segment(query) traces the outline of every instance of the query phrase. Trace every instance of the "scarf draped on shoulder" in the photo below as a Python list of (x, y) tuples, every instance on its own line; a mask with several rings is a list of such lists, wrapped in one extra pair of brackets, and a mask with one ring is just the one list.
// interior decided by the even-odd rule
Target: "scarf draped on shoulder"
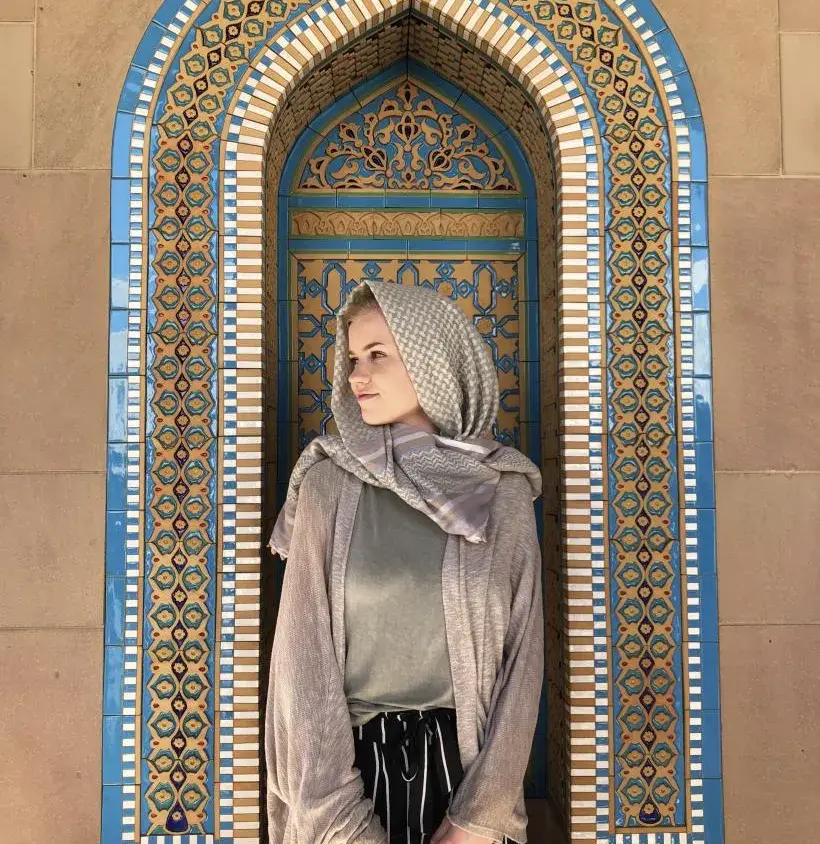
[[(542, 479), (538, 466), (518, 450), (489, 438), (498, 411), (499, 389), (497, 373), (488, 344), (458, 305), (430, 288), (385, 281), (365, 280), (352, 291), (337, 317), (331, 408), (339, 434), (316, 436), (302, 452), (291, 473), (285, 504), (279, 513), (268, 546), (283, 559), (288, 556), (300, 484), (311, 465), (327, 458), (369, 484), (391, 489), (409, 505), (426, 514), (446, 532), (463, 536), (472, 543), (484, 542), (491, 503), (502, 472), (522, 472), (530, 483), (533, 501), (542, 493)], [(419, 405), (440, 433), (399, 422), (385, 425), (366, 425), (349, 382), (347, 331), (343, 328), (345, 312), (367, 286), (371, 289), (390, 329), (419, 400)]]

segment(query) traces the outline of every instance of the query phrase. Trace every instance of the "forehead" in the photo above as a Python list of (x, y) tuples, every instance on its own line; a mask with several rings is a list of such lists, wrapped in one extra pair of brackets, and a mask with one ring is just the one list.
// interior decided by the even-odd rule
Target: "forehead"
[(353, 351), (370, 343), (377, 341), (387, 344), (393, 344), (393, 338), (381, 310), (373, 309), (357, 314), (348, 327), (348, 348)]

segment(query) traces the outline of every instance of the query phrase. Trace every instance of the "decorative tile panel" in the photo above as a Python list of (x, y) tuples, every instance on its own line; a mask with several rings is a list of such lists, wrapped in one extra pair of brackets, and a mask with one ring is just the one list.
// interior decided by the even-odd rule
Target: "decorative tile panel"
[(369, 102), (330, 130), (311, 153), (298, 185), (299, 189), (368, 188), (404, 189), (438, 189), (516, 191), (516, 179), (497, 146), (479, 126), (406, 78), (396, 88)]
[[(721, 780), (703, 766), (703, 746), (719, 743), (711, 442), (694, 431), (694, 376), (709, 377), (705, 142), (697, 98), (673, 38), (650, 2), (551, 3), (438, 0), (413, 4), (413, 37), (403, 42), (396, 17), (407, 12), (409, 2), (290, 3), (165, 0), (135, 54), (118, 108), (112, 162), (112, 288), (107, 519), (106, 716), (103, 841), (256, 841), (259, 827), (258, 687), (264, 286), (262, 212), (264, 150), (286, 146), (314, 115), (294, 110), (296, 84), (311, 71), (322, 80), (322, 62), (365, 31), (385, 24), (385, 39), (367, 42), (336, 71), (354, 83), (388, 51), (431, 40), (437, 47), (423, 54), (444, 77), (482, 79), (474, 90), (531, 149), (538, 147), (541, 119), (548, 128), (557, 187), (558, 318), (561, 488), (566, 664), (567, 815), (571, 841), (718, 844), (722, 839)], [(113, 614), (118, 596), (125, 596), (121, 623)], [(315, 87), (320, 109), (333, 103)]]

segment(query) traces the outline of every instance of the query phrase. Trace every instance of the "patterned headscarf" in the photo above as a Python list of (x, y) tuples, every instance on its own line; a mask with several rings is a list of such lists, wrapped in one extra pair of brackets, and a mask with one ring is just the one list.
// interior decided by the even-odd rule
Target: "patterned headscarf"
[[(409, 505), (431, 517), (446, 533), (461, 535), (471, 542), (484, 542), (490, 507), (502, 471), (523, 472), (530, 482), (533, 501), (541, 494), (542, 480), (538, 467), (520, 451), (490, 438), (499, 403), (499, 387), (496, 369), (486, 342), (458, 305), (429, 288), (367, 279), (354, 288), (337, 317), (331, 408), (340, 434), (316, 436), (302, 452), (292, 472), (285, 503), (278, 517), (268, 546), (283, 559), (289, 552), (299, 487), (310, 465), (327, 457), (368, 484), (391, 489)], [(393, 336), (423, 410), (440, 433), (432, 433), (406, 422), (372, 426), (365, 423), (349, 381), (348, 341), (344, 321), (346, 311), (367, 287), (371, 289)]]

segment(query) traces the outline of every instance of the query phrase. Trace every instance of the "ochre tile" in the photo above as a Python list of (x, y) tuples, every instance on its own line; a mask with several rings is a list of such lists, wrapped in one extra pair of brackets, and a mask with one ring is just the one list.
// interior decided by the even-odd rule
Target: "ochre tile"
[(692, 76), (704, 117), (707, 136), (710, 174), (771, 174), (780, 172), (780, 103), (779, 96), (777, 0), (665, 0), (657, 5), (680, 48)]
[(820, 720), (820, 673), (816, 670), (820, 651), (820, 625), (788, 626), (743, 626), (722, 626), (720, 636), (725, 827), (726, 841), (747, 844), (796, 841), (816, 841), (816, 784), (820, 778), (820, 734), (816, 728)]
[(781, 61), (783, 128), (783, 171), (788, 174), (820, 174), (820, 148), (816, 142), (820, 131), (820, 93), (815, 82), (820, 74), (820, 32), (815, 34), (785, 34), (781, 36)]
[(0, 840), (17, 844), (38, 844), (57, 839), (63, 844), (83, 844), (99, 840), (101, 778), (101, 701), (103, 644), (101, 630), (44, 629), (23, 631), (0, 631), (0, 747), (0, 792), (3, 796), (3, 811), (0, 815)]
[(3, 129), (0, 133), (0, 168), (27, 168), (31, 165), (33, 95), (33, 70), (34, 26), (28, 23), (0, 23), (0, 77), (3, 81), (0, 91), (0, 114), (3, 120)]
[(106, 168), (110, 167), (111, 141), (116, 107), (131, 58), (158, 5), (157, 0), (130, 0), (112, 5), (101, 0), (38, 0), (35, 100), (35, 141), (34, 164), (39, 168), (90, 167)]
[(815, 365), (820, 349), (820, 219), (812, 210), (820, 207), (820, 180), (813, 179), (713, 178), (710, 190), (711, 293), (714, 376), (715, 462), (717, 470), (820, 469), (820, 372)]
[(820, 545), (820, 521), (816, 518), (820, 507), (820, 473), (718, 473), (716, 480), (717, 506), (717, 556), (721, 623), (770, 623), (791, 624), (820, 623), (820, 568), (817, 564), (817, 549)]
[(780, 28), (781, 32), (799, 31), (820, 33), (820, 0), (779, 0), (780, 12)]
[(0, 358), (5, 362), (0, 377), (0, 472), (71, 470), (104, 471), (106, 444), (107, 357), (109, 180), (107, 171), (70, 173), (0, 174), (0, 331)]
[(0, 22), (16, 22), (33, 21), (35, 14), (35, 0), (4, 0), (0, 6)]
[(0, 627), (54, 626), (101, 626), (103, 622), (105, 501), (105, 479), (103, 473), (93, 474), (44, 473), (35, 475), (15, 474), (0, 475), (0, 558), (3, 562), (3, 588), (0, 592)]

